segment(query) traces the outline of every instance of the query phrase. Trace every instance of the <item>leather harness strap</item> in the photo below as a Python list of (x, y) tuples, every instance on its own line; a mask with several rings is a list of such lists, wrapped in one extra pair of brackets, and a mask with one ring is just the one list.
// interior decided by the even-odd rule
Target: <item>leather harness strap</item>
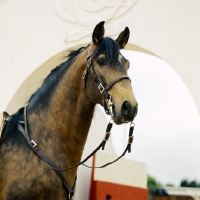
[[(27, 142), (32, 150), (47, 164), (50, 168), (52, 168), (59, 177), (61, 180), (69, 195), (69, 200), (71, 200), (74, 194), (75, 191), (76, 177), (72, 188), (71, 190), (68, 185), (66, 180), (60, 171), (55, 169), (57, 166), (41, 151), (36, 143), (32, 140), (30, 138), (28, 133), (27, 124), (26, 107), (24, 109), (24, 121), (19, 121), (18, 125), (17, 125), (19, 130), (24, 136), (26, 138)], [(24, 127), (23, 129), (22, 125), (23, 123)]]
[(1, 136), (3, 132), (4, 128), (6, 124), (7, 123), (5, 122), (10, 120), (9, 114), (8, 113), (4, 111), (5, 112), (1, 113), (3, 115), (0, 116), (1, 120), (0, 129), (0, 138), (1, 140)]
[(121, 75), (121, 76), (117, 78), (112, 81), (111, 80), (111, 84), (110, 82), (105, 88), (107, 92), (116, 82), (117, 82), (123, 79), (129, 79), (130, 81), (130, 78), (126, 75)]
[[(77, 164), (73, 166), (66, 168), (58, 168), (50, 159), (50, 158), (45, 155), (39, 148), (37, 144), (34, 140), (31, 140), (28, 133), (27, 122), (27, 115), (26, 106), (24, 109), (24, 121), (20, 120), (17, 125), (18, 129), (22, 133), (30, 147), (47, 165), (48, 166), (55, 171), (55, 172), (61, 180), (68, 194), (68, 200), (72, 200), (73, 196), (74, 196), (75, 190), (76, 181), (77, 177), (75, 177), (75, 181), (71, 190), (68, 185), (66, 180), (62, 174), (61, 171), (68, 170), (79, 166), (80, 165), (84, 165), (85, 167), (92, 168), (103, 168), (114, 163), (124, 156), (126, 152), (130, 153), (131, 151), (131, 145), (133, 141), (134, 136), (133, 135), (134, 127), (134, 123), (131, 122), (129, 133), (128, 143), (124, 151), (121, 156), (120, 156), (116, 159), (101, 166), (97, 167), (91, 167), (85, 164), (86, 161), (90, 158), (101, 148), (104, 150), (106, 142), (107, 142), (111, 133), (110, 131), (111, 131), (113, 124), (112, 119), (108, 124), (106, 129), (106, 133), (104, 138), (98, 147), (88, 156), (83, 160)], [(8, 121), (8, 116), (6, 114), (7, 119)]]
[(108, 85), (104, 86), (99, 79), (98, 75), (96, 74), (92, 64), (92, 57), (95, 52), (96, 51), (92, 52), (90, 47), (89, 46), (87, 61), (87, 67), (83, 74), (83, 78), (84, 82), (83, 87), (86, 88), (87, 72), (89, 68), (95, 82), (97, 83), (98, 87), (99, 90), (102, 94), (104, 98), (103, 99), (103, 103), (106, 114), (111, 115), (111, 112), (107, 105), (109, 100), (111, 100), (111, 96), (109, 95), (108, 90), (116, 83), (122, 80), (122, 79), (126, 79), (130, 80), (130, 77), (126, 75), (122, 75), (118, 77), (109, 83)]
[[(101, 166), (96, 166), (92, 167), (85, 164), (86, 163), (81, 164), (85, 166), (85, 167), (92, 168), (103, 168), (107, 167), (107, 166), (112, 164), (114, 163), (123, 157), (126, 153), (128, 151), (129, 154), (131, 151), (131, 145), (133, 142), (134, 137), (133, 135), (134, 127), (134, 123), (131, 123), (130, 130), (129, 129), (129, 134), (128, 143), (123, 153), (118, 157), (114, 160), (105, 164)], [(104, 149), (104, 147), (101, 148)]]

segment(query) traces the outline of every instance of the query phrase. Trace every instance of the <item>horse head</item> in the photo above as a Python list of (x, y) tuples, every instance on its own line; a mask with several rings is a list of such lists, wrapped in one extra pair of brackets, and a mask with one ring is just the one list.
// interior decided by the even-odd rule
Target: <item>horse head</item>
[(113, 119), (116, 124), (120, 124), (129, 122), (133, 121), (133, 120), (137, 113), (138, 108), (138, 104), (133, 93), (130, 79), (127, 75), (127, 71), (129, 67), (130, 63), (120, 52), (120, 49), (123, 49), (127, 43), (129, 38), (129, 29), (126, 27), (124, 31), (122, 31), (116, 40), (106, 37), (104, 37), (104, 22), (100, 22), (94, 29), (92, 36), (92, 41), (89, 46), (88, 51), (88, 66), (89, 70), (86, 84), (87, 88), (87, 96), (93, 103), (97, 103), (102, 105), (108, 113), (111, 112)]

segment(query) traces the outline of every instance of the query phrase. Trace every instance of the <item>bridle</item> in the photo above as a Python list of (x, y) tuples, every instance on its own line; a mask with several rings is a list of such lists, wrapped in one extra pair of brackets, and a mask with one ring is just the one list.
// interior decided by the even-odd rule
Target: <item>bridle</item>
[(112, 98), (108, 91), (115, 83), (123, 79), (131, 79), (126, 75), (122, 75), (115, 79), (109, 84), (105, 86), (100, 82), (98, 77), (94, 70), (92, 63), (92, 56), (94, 52), (92, 52), (89, 48), (88, 52), (87, 63), (87, 69), (84, 71), (83, 76), (84, 84), (84, 88), (86, 88), (86, 81), (87, 73), (88, 69), (89, 69), (93, 77), (95, 82), (98, 84), (98, 88), (100, 92), (103, 96), (104, 106), (105, 112), (110, 115), (111, 115), (111, 119), (108, 124), (107, 126), (105, 135), (102, 141), (98, 147), (89, 155), (83, 160), (73, 166), (66, 168), (58, 168), (50, 159), (50, 158), (45, 155), (39, 148), (36, 142), (32, 139), (31, 140), (28, 133), (27, 120), (27, 110), (25, 106), (24, 111), (24, 120), (19, 121), (17, 125), (17, 126), (19, 130), (23, 135), (26, 139), (28, 144), (33, 151), (52, 169), (54, 170), (57, 175), (58, 175), (62, 182), (69, 195), (67, 199), (72, 200), (75, 191), (76, 177), (74, 183), (72, 188), (69, 188), (69, 187), (66, 180), (60, 171), (64, 171), (72, 169), (81, 165), (84, 165), (85, 167), (92, 168), (103, 168), (115, 162), (125, 155), (128, 150), (128, 153), (132, 152), (131, 151), (131, 145), (133, 141), (133, 139), (134, 123), (132, 121), (130, 124), (128, 143), (123, 153), (116, 159), (101, 166), (97, 167), (91, 167), (85, 164), (86, 161), (93, 156), (96, 152), (102, 148), (102, 150), (104, 150), (106, 142), (107, 142), (111, 133), (112, 125), (113, 127), (112, 112), (112, 108), (113, 104), (112, 102)]
[(98, 75), (95, 72), (94, 68), (92, 64), (92, 57), (95, 53), (95, 51), (92, 52), (91, 48), (89, 45), (87, 60), (87, 67), (83, 74), (82, 78), (84, 82), (83, 85), (83, 86), (86, 90), (86, 85), (88, 70), (90, 70), (90, 74), (91, 73), (94, 80), (97, 84), (97, 87), (100, 92), (103, 96), (103, 106), (106, 113), (107, 114), (113, 116), (112, 109), (113, 104), (111, 95), (108, 92), (109, 89), (116, 83), (122, 80), (123, 79), (129, 79), (131, 82), (131, 79), (126, 75), (122, 75), (118, 77), (109, 83), (108, 85), (104, 86), (99, 79)]

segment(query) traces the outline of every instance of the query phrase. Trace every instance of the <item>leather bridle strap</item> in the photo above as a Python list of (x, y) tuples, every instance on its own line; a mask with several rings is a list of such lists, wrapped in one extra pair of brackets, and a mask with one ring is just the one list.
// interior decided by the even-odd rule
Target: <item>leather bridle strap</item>
[(117, 78), (112, 81), (110, 81), (112, 82), (108, 84), (105, 88), (106, 91), (108, 91), (113, 85), (119, 81), (121, 81), (123, 79), (129, 79), (130, 80), (129, 76), (125, 75), (121, 75), (121, 76)]
[(108, 101), (111, 100), (111, 96), (109, 95), (108, 90), (116, 83), (122, 80), (123, 79), (129, 79), (130, 81), (130, 77), (126, 75), (122, 75), (118, 77), (109, 83), (108, 85), (104, 86), (99, 79), (98, 75), (95, 72), (92, 63), (92, 55), (96, 52), (92, 52), (90, 48), (90, 46), (88, 50), (87, 64), (87, 68), (84, 72), (83, 74), (84, 86), (85, 90), (86, 88), (86, 84), (87, 72), (89, 68), (95, 82), (97, 83), (100, 93), (102, 93), (103, 97), (103, 103), (106, 114), (112, 115), (111, 114), (111, 112), (109, 108), (108, 107)]
[(86, 163), (81, 164), (85, 166), (85, 167), (92, 168), (103, 168), (107, 167), (107, 166), (112, 164), (114, 163), (123, 157), (126, 153), (128, 151), (129, 154), (131, 151), (131, 145), (133, 142), (134, 137), (133, 134), (134, 129), (134, 125), (135, 124), (131, 123), (130, 130), (129, 129), (129, 134), (128, 143), (123, 153), (118, 157), (114, 160), (105, 164), (101, 166), (92, 166), (92, 167), (85, 164)]
[[(57, 166), (40, 150), (36, 142), (33, 141), (35, 140), (31, 140), (28, 133), (27, 125), (26, 108), (25, 106), (24, 111), (24, 121), (19, 121), (18, 125), (17, 125), (19, 130), (24, 136), (26, 138), (27, 142), (32, 150), (47, 164), (50, 168), (52, 168), (61, 180), (64, 186), (67, 191), (69, 196), (68, 195), (69, 200), (71, 200), (74, 194), (75, 191), (76, 177), (72, 188), (71, 190), (68, 185), (66, 180), (62, 174), (59, 170), (56, 170)], [(24, 126), (24, 128), (23, 128), (21, 124), (25, 125)]]
[(122, 75), (118, 77), (112, 81), (107, 85), (105, 86), (100, 82), (98, 77), (94, 70), (93, 66), (91, 64), (89, 67), (90, 71), (94, 78), (94, 81), (98, 84), (98, 88), (102, 94), (103, 94), (104, 98), (108, 99), (110, 95), (107, 93), (110, 88), (116, 83), (119, 81), (121, 81), (123, 79), (128, 79), (130, 80), (129, 76), (125, 75)]
[(89, 168), (103, 168), (111, 164), (112, 164), (117, 161), (125, 155), (128, 150), (128, 153), (132, 152), (131, 151), (131, 145), (133, 142), (133, 138), (134, 138), (133, 134), (134, 128), (134, 123), (132, 122), (131, 121), (129, 133), (128, 143), (124, 151), (121, 156), (120, 156), (116, 159), (113, 161), (107, 163), (99, 167), (91, 167), (85, 164), (86, 161), (90, 158), (97, 152), (102, 148), (102, 150), (104, 150), (106, 142), (107, 142), (110, 136), (111, 132), (110, 132), (112, 128), (113, 124), (112, 122), (109, 122), (106, 129), (106, 133), (103, 140), (102, 141), (96, 149), (83, 160), (80, 162), (70, 167), (66, 168), (54, 168), (50, 166), (49, 167), (55, 170), (63, 171), (72, 169), (81, 165), (82, 165)]

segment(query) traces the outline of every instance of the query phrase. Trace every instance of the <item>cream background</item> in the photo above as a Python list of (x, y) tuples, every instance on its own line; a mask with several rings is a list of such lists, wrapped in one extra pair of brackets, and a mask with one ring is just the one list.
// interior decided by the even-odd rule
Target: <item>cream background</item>
[[(200, 2), (197, 0), (170, 0), (166, 1), (162, 0), (142, 0), (134, 1), (128, 0), (104, 1), (94, 1), (90, 0), (86, 1), (77, 0), (73, 1), (65, 0), (43, 0), (45, 1), (23, 0), (14, 1), (8, 0), (0, 0), (0, 111), (7, 110), (10, 114), (16, 111), (19, 106), (23, 106), (29, 97), (42, 82), (44, 78), (54, 66), (61, 62), (66, 49), (82, 46), (90, 42), (91, 38), (91, 33), (96, 23), (106, 19), (106, 35), (116, 38), (119, 33), (127, 25), (130, 29), (131, 33), (127, 49), (134, 50), (157, 56), (162, 59), (176, 72), (183, 82), (190, 93), (199, 116), (200, 110), (200, 94), (199, 90), (200, 86), (200, 58), (199, 54), (200, 38)], [(82, 185), (82, 190), (87, 200), (88, 186)], [(111, 145), (110, 152), (115, 153)], [(189, 146), (197, 145), (192, 142)], [(94, 126), (91, 130), (96, 130)], [(103, 124), (107, 124), (104, 120)]]

